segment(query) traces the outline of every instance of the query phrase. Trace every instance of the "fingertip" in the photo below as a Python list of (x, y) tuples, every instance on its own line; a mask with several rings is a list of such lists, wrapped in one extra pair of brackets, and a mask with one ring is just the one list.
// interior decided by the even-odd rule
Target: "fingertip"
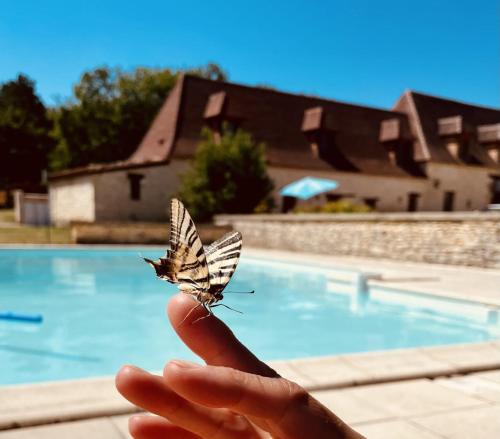
[(128, 428), (131, 435), (134, 436), (136, 435), (138, 431), (141, 427), (142, 419), (145, 415), (133, 415), (129, 417), (128, 422)]
[(134, 367), (134, 366), (126, 364), (128, 365), (126, 365), (121, 366), (121, 367), (118, 371), (115, 376), (115, 383), (116, 387), (119, 387), (123, 382), (128, 380), (129, 376), (133, 373)]
[(175, 360), (173, 360), (166, 363), (163, 369), (163, 377), (166, 378), (171, 376), (176, 373), (178, 369), (177, 368), (175, 362)]
[(207, 315), (205, 308), (191, 295), (184, 293), (179, 293), (171, 298), (167, 306), (167, 314), (171, 324), (176, 331), (182, 328), (188, 327), (197, 321), (202, 321)]
[(123, 365), (117, 373), (115, 377), (115, 386), (122, 395), (126, 393), (134, 384), (139, 376), (149, 375), (146, 371), (133, 365)]
[(186, 294), (179, 293), (172, 297), (169, 301), (167, 305), (167, 315), (172, 325), (175, 327), (179, 324), (193, 306), (193, 299)]
[(163, 377), (171, 377), (175, 375), (183, 374), (184, 372), (202, 368), (204, 366), (197, 363), (183, 360), (172, 360), (167, 363), (164, 368), (163, 373)]
[(116, 375), (117, 378), (126, 378), (132, 375), (148, 373), (145, 370), (138, 367), (134, 365), (128, 364), (122, 366), (119, 370)]

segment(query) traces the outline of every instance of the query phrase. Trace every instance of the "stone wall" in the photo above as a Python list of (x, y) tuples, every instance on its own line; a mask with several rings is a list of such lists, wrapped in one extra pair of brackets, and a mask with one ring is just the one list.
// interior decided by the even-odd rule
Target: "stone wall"
[[(73, 243), (80, 244), (155, 244), (167, 246), (169, 241), (169, 223), (149, 223), (133, 222), (121, 223), (117, 222), (99, 223), (82, 223), (76, 222), (71, 224), (71, 239)], [(197, 229), (201, 239), (204, 244), (208, 244), (218, 239), (231, 230), (230, 226), (216, 226), (209, 224), (198, 224)]]
[(500, 213), (492, 212), (456, 213), (430, 213), (319, 214), (257, 215), (217, 215), (215, 222), (219, 225), (230, 225), (243, 234), (245, 246), (339, 255), (370, 257), (409, 261), (496, 268), (500, 268)]

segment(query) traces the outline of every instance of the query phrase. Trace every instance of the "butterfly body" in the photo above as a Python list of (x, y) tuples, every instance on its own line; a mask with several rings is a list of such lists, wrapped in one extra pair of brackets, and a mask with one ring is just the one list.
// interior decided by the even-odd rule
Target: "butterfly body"
[(230, 232), (207, 247), (203, 247), (195, 226), (188, 212), (179, 200), (173, 199), (171, 203), (170, 242), (170, 248), (164, 256), (155, 261), (145, 258), (146, 262), (154, 268), (157, 276), (161, 279), (177, 285), (181, 291), (192, 296), (211, 313), (210, 308), (223, 299), (223, 291), (235, 270), (239, 260), (242, 244), (242, 238), (240, 232)]

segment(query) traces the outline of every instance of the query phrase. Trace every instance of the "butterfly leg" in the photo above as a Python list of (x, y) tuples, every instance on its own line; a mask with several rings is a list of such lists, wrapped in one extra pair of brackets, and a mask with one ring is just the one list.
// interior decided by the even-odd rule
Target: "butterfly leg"
[(220, 303), (218, 304), (212, 305), (212, 308), (218, 306), (223, 306), (229, 309), (239, 313), (242, 314), (244, 313), (240, 311), (239, 311), (228, 306), (222, 303)]
[[(197, 305), (192, 308), (184, 318), (179, 325), (180, 327), (184, 322), (195, 310), (201, 306), (203, 306), (205, 305), (201, 302), (200, 301)], [(194, 323), (200, 319), (198, 319), (191, 323)]]
[(200, 317), (191, 323), (193, 324), (210, 316), (214, 314), (213, 313), (210, 308), (210, 304), (209, 306), (206, 302), (200, 302), (197, 306), (197, 307), (201, 305), (201, 307), (202, 305), (207, 312), (207, 314), (205, 315)]

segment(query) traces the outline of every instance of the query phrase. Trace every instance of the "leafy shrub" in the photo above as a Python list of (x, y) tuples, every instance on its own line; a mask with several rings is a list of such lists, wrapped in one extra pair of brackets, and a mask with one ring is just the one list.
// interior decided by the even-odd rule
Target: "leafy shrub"
[(257, 145), (249, 134), (241, 130), (234, 132), (223, 126), (220, 142), (216, 142), (210, 130), (204, 129), (202, 135), (203, 139), (198, 147), (190, 169), (183, 176), (179, 196), (195, 219), (202, 221), (210, 220), (213, 215), (219, 213), (252, 213), (263, 201), (267, 199), (273, 187), (272, 181), (268, 176), (263, 144)]
[(365, 213), (373, 211), (369, 206), (362, 204), (357, 204), (352, 202), (348, 200), (339, 200), (337, 201), (328, 202), (322, 205), (314, 206), (299, 206), (294, 209), (293, 212), (298, 213)]

